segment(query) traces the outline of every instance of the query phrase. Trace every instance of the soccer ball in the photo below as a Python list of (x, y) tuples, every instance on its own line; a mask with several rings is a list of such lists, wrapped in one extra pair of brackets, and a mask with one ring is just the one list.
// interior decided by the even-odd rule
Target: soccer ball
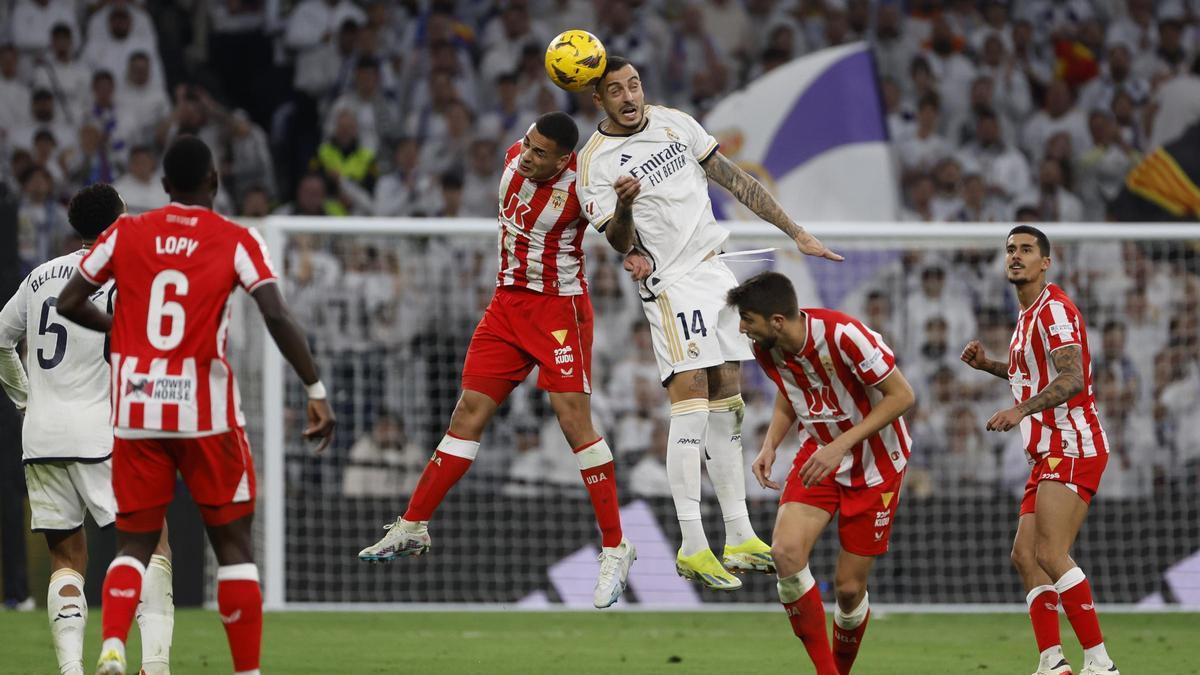
[(575, 92), (588, 87), (603, 74), (607, 61), (606, 50), (602, 43), (593, 35), (587, 31), (573, 29), (565, 31), (552, 39), (547, 48), (545, 59), (545, 68), (548, 76), (553, 83), (564, 90)]

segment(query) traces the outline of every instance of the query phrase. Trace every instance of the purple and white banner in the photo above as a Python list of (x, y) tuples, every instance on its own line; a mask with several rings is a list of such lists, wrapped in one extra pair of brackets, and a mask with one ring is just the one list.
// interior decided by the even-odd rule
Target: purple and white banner
[[(865, 43), (855, 43), (813, 53), (776, 68), (723, 100), (705, 117), (704, 127), (718, 139), (723, 153), (768, 186), (789, 214), (798, 221), (833, 220), (891, 221), (900, 216), (896, 172), (888, 138), (886, 121), (871, 51)], [(721, 189), (712, 189), (714, 211), (719, 219), (753, 219), (753, 215)]]

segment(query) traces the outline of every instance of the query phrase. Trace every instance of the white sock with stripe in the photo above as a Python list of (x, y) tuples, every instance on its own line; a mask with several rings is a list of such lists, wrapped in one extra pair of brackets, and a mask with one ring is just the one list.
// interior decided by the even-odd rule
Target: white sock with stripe
[(705, 457), (709, 477), (715, 489), (725, 523), (726, 537), (725, 546), (736, 546), (756, 537), (748, 515), (742, 443), (742, 423), (745, 407), (742, 397), (738, 394), (724, 399), (709, 402), (705, 451)]
[(672, 404), (668, 436), (667, 469), (668, 479), (682, 534), (681, 551), (685, 558), (709, 547), (702, 523), (700, 506), (701, 488), (701, 449), (704, 441), (709, 412), (707, 399), (688, 399)]

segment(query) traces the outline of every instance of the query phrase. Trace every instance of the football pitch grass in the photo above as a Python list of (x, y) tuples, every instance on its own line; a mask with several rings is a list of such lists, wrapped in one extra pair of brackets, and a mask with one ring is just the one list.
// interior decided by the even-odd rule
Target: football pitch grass
[[(708, 673), (727, 675), (813, 672), (800, 642), (792, 636), (783, 612), (736, 612), (668, 613), (634, 612), (487, 612), (376, 613), (288, 612), (266, 614), (263, 671), (269, 674), (421, 673), (430, 675), (483, 674), (604, 674), (608, 675)], [(899, 675), (941, 673), (1029, 674), (1037, 657), (1025, 614), (907, 614), (882, 612), (873, 618), (854, 672), (858, 675)], [(1101, 615), (1109, 649), (1126, 675), (1200, 673), (1200, 614), (1111, 614)], [(232, 672), (223, 630), (215, 612), (189, 609), (177, 612), (171, 666), (176, 675)], [(57, 672), (44, 610), (31, 613), (0, 612), (0, 632), (4, 643), (0, 672), (10, 674)], [(90, 673), (99, 648), (100, 612), (94, 607), (89, 619), (84, 668)], [(1067, 656), (1080, 668), (1080, 651), (1064, 618), (1062, 624)], [(131, 672), (140, 659), (136, 626), (129, 645)]]

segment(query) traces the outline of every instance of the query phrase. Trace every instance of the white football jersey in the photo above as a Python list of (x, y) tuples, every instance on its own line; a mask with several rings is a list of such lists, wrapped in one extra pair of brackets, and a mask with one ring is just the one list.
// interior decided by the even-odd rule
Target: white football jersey
[(640, 181), (641, 189), (633, 204), (633, 218), (636, 235), (636, 246), (650, 258), (655, 271), (642, 283), (645, 294), (656, 296), (691, 271), (712, 252), (722, 247), (729, 233), (715, 222), (708, 190), (708, 179), (701, 163), (718, 150), (718, 143), (696, 120), (682, 111), (647, 104), (645, 114), (647, 122), (640, 131), (622, 137), (597, 130), (579, 154), (579, 172), (577, 191), (585, 216), (602, 233), (614, 214), (617, 200), (613, 185), (620, 175), (629, 175)]
[[(85, 251), (81, 250), (46, 262), (32, 271), (0, 312), (0, 344), (13, 347), (24, 337), (27, 345), (28, 397), (23, 429), (24, 461), (74, 460), (99, 461), (111, 455), (113, 434), (110, 419), (110, 370), (106, 355), (106, 334), (84, 328), (59, 316), (55, 307), (58, 295), (74, 273)], [(111, 282), (96, 291), (90, 298), (103, 311), (109, 311)]]

